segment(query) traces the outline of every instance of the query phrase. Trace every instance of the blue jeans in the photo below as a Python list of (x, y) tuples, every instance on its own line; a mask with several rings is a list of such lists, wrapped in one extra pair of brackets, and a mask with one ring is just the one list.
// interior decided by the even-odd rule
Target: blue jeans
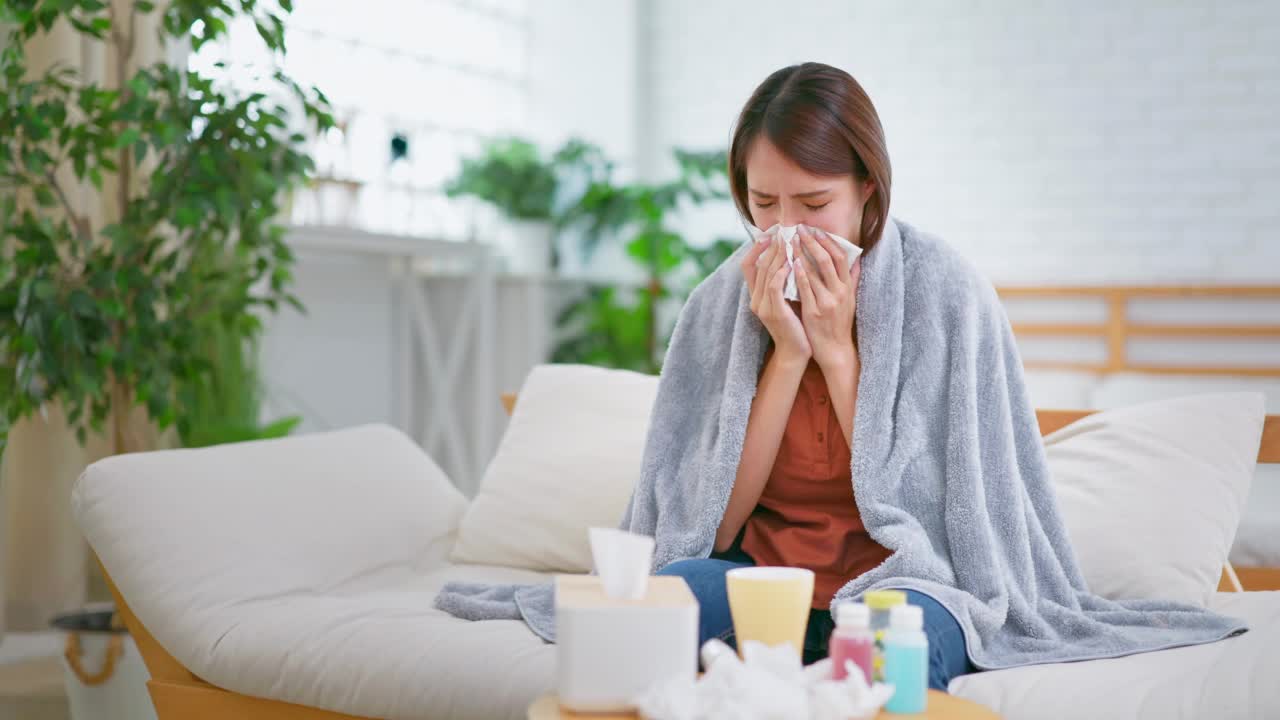
[[(699, 647), (710, 638), (718, 638), (736, 647), (725, 578), (727, 570), (755, 565), (750, 557), (738, 549), (709, 558), (680, 560), (666, 566), (656, 574), (683, 577), (700, 604), (700, 630)], [(963, 632), (957, 620), (940, 604), (931, 597), (913, 590), (906, 590), (908, 602), (923, 607), (924, 628), (929, 644), (929, 687), (945, 692), (951, 678), (978, 671), (968, 659)], [(803, 662), (809, 664), (826, 657), (828, 641), (834, 625), (829, 611), (814, 609), (810, 614), (806, 632)]]

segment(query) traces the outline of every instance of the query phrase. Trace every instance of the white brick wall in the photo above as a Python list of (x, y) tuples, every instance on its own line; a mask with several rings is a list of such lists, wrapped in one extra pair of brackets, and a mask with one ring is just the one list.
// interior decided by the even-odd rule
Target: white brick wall
[[(641, 169), (657, 177), (670, 172), (669, 146), (724, 147), (740, 104), (770, 71), (810, 58), (842, 67), (859, 79), (875, 102), (886, 128), (895, 173), (893, 213), (961, 245), (997, 282), (1081, 282), (1280, 281), (1280, 2), (1273, 1), (1024, 3), (1013, 0), (957, 3), (939, 0), (902, 3), (795, 0), (784, 5), (756, 0), (652, 0), (642, 4), (640, 143)], [(733, 232), (730, 212), (697, 214), (698, 232)]]
[(550, 149), (572, 136), (586, 137), (599, 144), (611, 157), (630, 167), (634, 162), (638, 115), (636, 86), (637, 64), (637, 0), (610, 0), (606, 2), (586, 2), (582, 0), (534, 0), (528, 4), (530, 29), (527, 75), (529, 79), (531, 123), (526, 132)]

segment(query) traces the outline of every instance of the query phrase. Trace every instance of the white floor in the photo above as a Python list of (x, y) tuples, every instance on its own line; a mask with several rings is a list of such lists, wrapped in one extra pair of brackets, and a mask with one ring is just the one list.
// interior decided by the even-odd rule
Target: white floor
[(7, 633), (0, 636), (0, 664), (10, 663), (40, 658), (56, 657), (61, 653), (63, 642), (62, 634), (54, 630), (47, 632), (17, 633)]
[(69, 720), (59, 657), (63, 642), (62, 636), (56, 632), (7, 633), (0, 640), (0, 720)]

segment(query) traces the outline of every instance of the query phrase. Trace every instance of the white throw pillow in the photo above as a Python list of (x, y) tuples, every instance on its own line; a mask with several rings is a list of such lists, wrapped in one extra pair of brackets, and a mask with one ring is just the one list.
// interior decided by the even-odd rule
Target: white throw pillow
[(581, 365), (541, 365), (534, 368), (519, 393), (513, 415), (498, 448), (481, 481), (477, 495), (463, 519), (451, 558), (454, 562), (500, 565), (546, 571), (589, 572), (592, 566), (586, 528), (593, 526), (618, 527), (637, 480), (658, 378), (640, 373)]
[(1217, 587), (1256, 465), (1264, 416), (1262, 395), (1255, 393), (1221, 393), (1185, 397), (1108, 410), (1085, 418), (1045, 437), (1046, 451), (1059, 506), (1083, 574), (1092, 592), (1113, 599), (1167, 599), (1205, 606)]

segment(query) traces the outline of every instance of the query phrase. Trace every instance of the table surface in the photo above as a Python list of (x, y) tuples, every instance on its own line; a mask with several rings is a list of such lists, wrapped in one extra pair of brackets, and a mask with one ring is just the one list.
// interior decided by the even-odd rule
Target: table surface
[[(877, 716), (877, 720), (892, 720), (896, 718), (913, 718), (929, 720), (998, 720), (999, 716), (993, 711), (982, 705), (931, 689), (928, 693), (927, 709), (925, 713), (916, 715), (896, 715), (882, 710)], [(636, 720), (639, 716), (634, 713), (610, 714), (582, 714), (560, 709), (556, 695), (546, 695), (535, 701), (528, 709), (528, 720)]]

